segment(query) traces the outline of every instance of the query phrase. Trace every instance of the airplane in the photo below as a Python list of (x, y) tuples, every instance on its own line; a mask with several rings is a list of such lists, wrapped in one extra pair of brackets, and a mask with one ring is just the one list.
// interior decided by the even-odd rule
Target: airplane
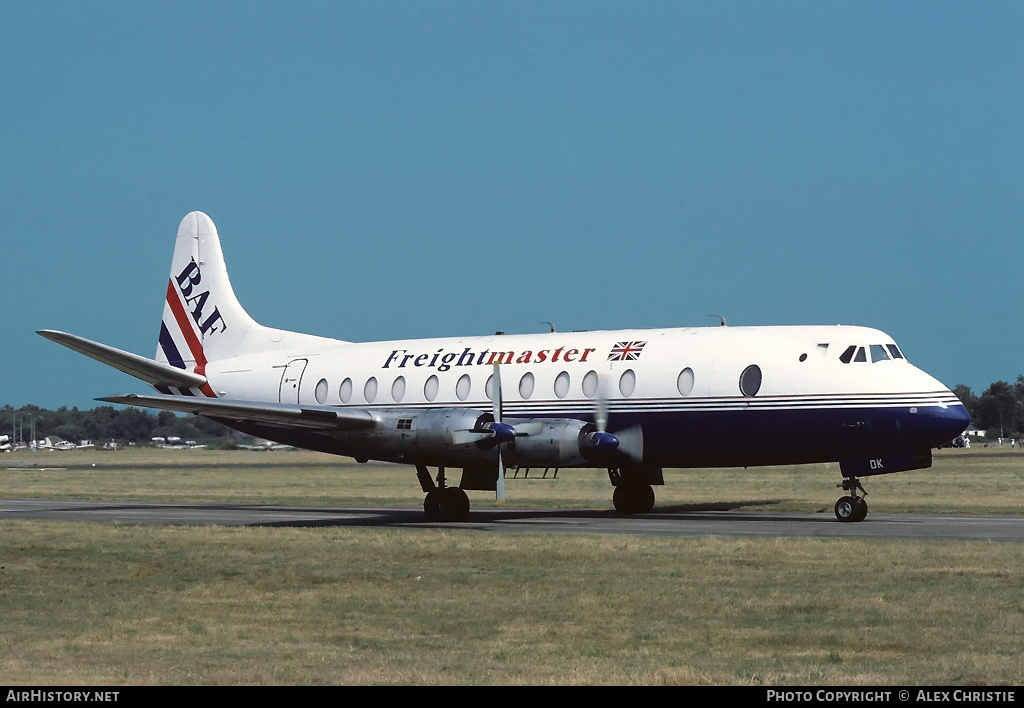
[(57, 439), (56, 442), (51, 441), (50, 437), (46, 437), (41, 441), (36, 441), (36, 449), (43, 450), (51, 450), (64, 451), (73, 450), (77, 447), (72, 441)]
[(68, 440), (57, 439), (56, 441), (51, 441), (50, 437), (46, 437), (41, 441), (34, 441), (35, 445), (34, 449), (64, 451), (82, 449), (95, 448), (94, 444), (88, 440), (83, 440), (78, 444)]
[(10, 441), (10, 437), (6, 435), (0, 435), (0, 451), (4, 452), (12, 450), (12, 446)]
[[(607, 468), (616, 510), (622, 514), (647, 514), (655, 505), (654, 486), (664, 485), (663, 468), (716, 468), (839, 462), (844, 494), (835, 504), (835, 516), (841, 522), (860, 522), (868, 515), (862, 477), (930, 467), (931, 449), (957, 436), (970, 423), (966, 409), (947, 387), (910, 363), (892, 338), (877, 329), (855, 326), (723, 326), (609, 331), (551, 332), (357, 343), (271, 328), (255, 322), (238, 301), (230, 283), (217, 228), (206, 214), (196, 211), (185, 216), (178, 229), (154, 360), (54, 329), (38, 334), (146, 382), (157, 392), (103, 397), (101, 401), (203, 415), (247, 434), (286, 445), (351, 457), (360, 462), (374, 460), (414, 465), (428, 521), (464, 521), (471, 508), (466, 490), (493, 491), (499, 504), (504, 502), (507, 467)], [(457, 487), (449, 484), (447, 468), (463, 470)]]
[(251, 451), (262, 452), (285, 450), (292, 450), (295, 448), (289, 445), (285, 445), (271, 441), (261, 441), (254, 444), (240, 444), (236, 446), (237, 448)]

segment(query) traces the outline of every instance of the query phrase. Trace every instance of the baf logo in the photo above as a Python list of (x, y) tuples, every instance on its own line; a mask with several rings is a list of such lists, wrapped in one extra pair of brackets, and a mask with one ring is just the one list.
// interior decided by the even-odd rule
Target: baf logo
[(191, 317), (199, 327), (202, 335), (212, 334), (225, 331), (227, 327), (218, 309), (214, 307), (213, 311), (204, 319), (204, 309), (210, 296), (209, 290), (194, 293), (202, 280), (200, 268), (193, 258), (190, 262), (175, 279), (185, 303), (191, 310)]

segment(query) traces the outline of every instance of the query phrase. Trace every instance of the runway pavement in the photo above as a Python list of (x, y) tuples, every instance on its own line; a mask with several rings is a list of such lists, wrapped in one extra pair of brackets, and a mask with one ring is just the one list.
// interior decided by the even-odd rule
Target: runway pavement
[(647, 515), (623, 517), (610, 510), (513, 509), (473, 508), (466, 522), (449, 524), (427, 523), (421, 509), (402, 507), (318, 507), (199, 503), (186, 504), (44, 499), (0, 499), (0, 521), (18, 519), (77, 521), (126, 524), (283, 526), (288, 527), (450, 528), (501, 533), (560, 533), (695, 536), (853, 538), (927, 540), (1024, 541), (1024, 516), (982, 516), (898, 514), (871, 514), (861, 523), (839, 523), (831, 513), (782, 513), (770, 511), (703, 511), (658, 509)]

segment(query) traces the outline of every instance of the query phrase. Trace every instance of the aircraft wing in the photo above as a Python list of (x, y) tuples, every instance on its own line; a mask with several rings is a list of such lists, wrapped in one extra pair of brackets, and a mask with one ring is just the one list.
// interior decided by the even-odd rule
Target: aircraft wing
[(142, 380), (155, 386), (170, 386), (182, 388), (200, 388), (207, 383), (207, 377), (144, 357), (64, 332), (51, 330), (41, 330), (37, 333), (48, 339)]
[(320, 430), (359, 430), (373, 427), (376, 422), (368, 411), (360, 409), (338, 409), (325, 406), (305, 406), (301, 405), (226, 399), (214, 399), (184, 396), (127, 394), (122, 396), (104, 397), (97, 400), (113, 403), (154, 408), (249, 422), (267, 423), (297, 428)]

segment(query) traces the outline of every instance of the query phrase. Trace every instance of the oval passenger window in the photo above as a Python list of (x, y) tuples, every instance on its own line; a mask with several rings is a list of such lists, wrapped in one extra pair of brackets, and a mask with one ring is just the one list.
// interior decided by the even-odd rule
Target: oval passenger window
[(740, 390), (743, 395), (749, 397), (756, 396), (760, 388), (762, 381), (762, 373), (760, 369), (757, 365), (751, 365), (746, 368), (741, 375), (739, 383)]

